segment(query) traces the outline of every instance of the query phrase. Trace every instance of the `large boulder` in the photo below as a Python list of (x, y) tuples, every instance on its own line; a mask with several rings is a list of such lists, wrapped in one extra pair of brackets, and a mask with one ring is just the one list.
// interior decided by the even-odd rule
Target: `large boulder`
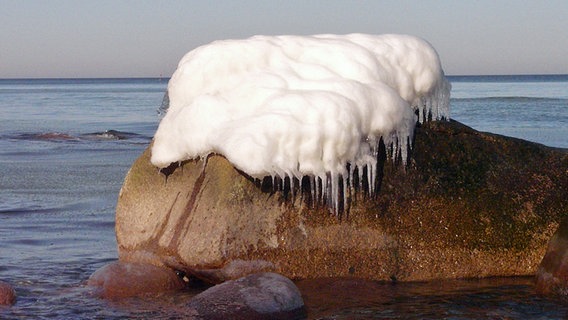
[(383, 150), (377, 169), (376, 194), (369, 196), (364, 187), (348, 191), (348, 209), (336, 216), (324, 205), (314, 205), (309, 191), (275, 191), (271, 179), (258, 181), (237, 170), (222, 156), (213, 155), (204, 160), (188, 161), (174, 165), (161, 172), (149, 163), (149, 148), (137, 159), (126, 176), (117, 204), (116, 229), (120, 260), (168, 266), (214, 283), (261, 271), (274, 271), (291, 278), (338, 277), (347, 276), (380, 280), (390, 279), (404, 281), (446, 278), (529, 275), (534, 274), (562, 215), (568, 212), (568, 154), (564, 151), (517, 139), (479, 132), (454, 121), (427, 122), (416, 129), (413, 151), (406, 165), (388, 160)]

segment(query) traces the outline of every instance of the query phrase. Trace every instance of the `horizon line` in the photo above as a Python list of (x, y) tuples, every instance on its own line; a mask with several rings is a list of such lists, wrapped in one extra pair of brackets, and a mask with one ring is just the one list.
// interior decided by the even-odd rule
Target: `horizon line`
[[(20, 77), (0, 78), (0, 80), (4, 81), (9, 80), (109, 80), (116, 79), (114, 80), (125, 79), (123, 80), (130, 79), (134, 80), (137, 79), (165, 79), (169, 80), (172, 76), (122, 76), (108, 77), (104, 76), (84, 77)], [(495, 77), (528, 76), (568, 76), (568, 73), (513, 73), (509, 74), (449, 74), (444, 76), (449, 77), (486, 77), (488, 76)]]

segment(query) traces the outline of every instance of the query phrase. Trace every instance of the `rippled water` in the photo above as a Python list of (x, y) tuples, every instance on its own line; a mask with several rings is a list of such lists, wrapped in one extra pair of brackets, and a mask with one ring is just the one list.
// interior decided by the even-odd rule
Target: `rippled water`
[(542, 297), (535, 294), (533, 288), (533, 278), (516, 277), (512, 278), (499, 278), (468, 280), (450, 280), (422, 283), (387, 283), (341, 279), (308, 280), (297, 283), (305, 294), (305, 302), (308, 306), (310, 317), (316, 319), (564, 319), (568, 317), (568, 304), (563, 301)]
[(478, 130), (490, 132), (524, 139), (555, 147), (568, 148), (568, 76), (564, 75), (554, 76), (478, 76), (450, 77), (452, 85), (451, 117)]
[[(157, 110), (161, 103), (166, 83), (157, 79), (105, 79), (57, 80), (0, 80), (0, 279), (13, 283), (19, 298), (14, 306), (0, 309), (0, 319), (121, 319), (125, 318), (154, 319), (183, 318), (183, 303), (199, 290), (112, 302), (94, 298), (83, 283), (99, 267), (117, 259), (114, 229), (114, 211), (119, 190), (125, 174), (133, 161), (146, 147), (159, 121)], [(337, 279), (299, 282), (312, 319), (422, 319), (426, 318), (473, 319), (561, 319), (567, 316), (567, 305), (562, 301), (538, 296), (533, 293), (532, 279), (512, 278), (405, 284), (348, 281)], [(567, 91), (568, 76), (559, 80), (509, 79), (451, 78), (453, 85), (452, 118), (480, 130), (513, 135), (553, 146), (568, 148), (568, 120)]]

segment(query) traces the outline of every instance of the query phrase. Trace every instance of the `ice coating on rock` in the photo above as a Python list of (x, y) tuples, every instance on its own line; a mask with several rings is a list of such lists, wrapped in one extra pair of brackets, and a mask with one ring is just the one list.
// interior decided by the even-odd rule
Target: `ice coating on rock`
[(400, 156), (405, 160), (416, 122), (431, 119), (449, 118), (449, 96), (450, 86), (444, 75), (438, 55), (429, 43), (419, 38), (405, 35), (367, 35), (363, 34), (327, 35), (309, 36), (255, 36), (248, 39), (217, 41), (191, 51), (182, 58), (168, 85), (169, 106), (155, 134), (151, 162), (158, 167), (165, 167), (174, 162), (202, 157), (212, 153), (222, 154), (237, 168), (255, 178), (268, 176), (301, 180), (305, 176), (314, 177), (312, 185), (315, 194), (319, 193), (333, 209), (339, 206), (339, 193), (345, 194), (345, 188), (354, 181), (353, 172), (357, 169), (361, 181), (365, 169), (370, 192), (374, 184), (379, 140), (383, 140), (393, 157)]

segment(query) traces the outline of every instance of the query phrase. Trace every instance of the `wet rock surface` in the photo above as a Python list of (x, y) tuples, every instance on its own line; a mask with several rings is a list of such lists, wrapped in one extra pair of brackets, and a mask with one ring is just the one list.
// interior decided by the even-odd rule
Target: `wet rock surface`
[(306, 315), (301, 293), (292, 281), (280, 275), (273, 273), (257, 273), (235, 280), (231, 280), (212, 287), (192, 298), (188, 305), (189, 309), (194, 312), (193, 316), (198, 319), (303, 319)]
[(155, 294), (168, 291), (179, 290), (183, 288), (185, 284), (177, 275), (173, 270), (152, 265), (136, 263), (126, 263), (117, 261), (104, 266), (94, 272), (88, 280), (87, 284), (95, 289), (95, 294), (103, 298), (112, 299), (122, 298)]
[(190, 161), (174, 165), (161, 173), (149, 163), (149, 149), (135, 161), (125, 180), (117, 204), (116, 228), (120, 259), (126, 262), (150, 263), (184, 271), (213, 284), (261, 271), (274, 271), (293, 279), (327, 277), (352, 277), (379, 280), (416, 281), (446, 278), (534, 275), (546, 250), (547, 244), (562, 217), (568, 210), (568, 152), (517, 139), (476, 131), (455, 121), (427, 123), (417, 127), (413, 150), (407, 166), (392, 162), (384, 156), (377, 166), (376, 194), (370, 196), (364, 186), (348, 191), (348, 207), (338, 218), (324, 205), (313, 205), (309, 190), (275, 191), (270, 181), (256, 181), (237, 170), (221, 156), (213, 155), (206, 160)]
[(0, 306), (8, 306), (13, 305), (16, 301), (16, 293), (14, 287), (8, 283), (0, 280)]

